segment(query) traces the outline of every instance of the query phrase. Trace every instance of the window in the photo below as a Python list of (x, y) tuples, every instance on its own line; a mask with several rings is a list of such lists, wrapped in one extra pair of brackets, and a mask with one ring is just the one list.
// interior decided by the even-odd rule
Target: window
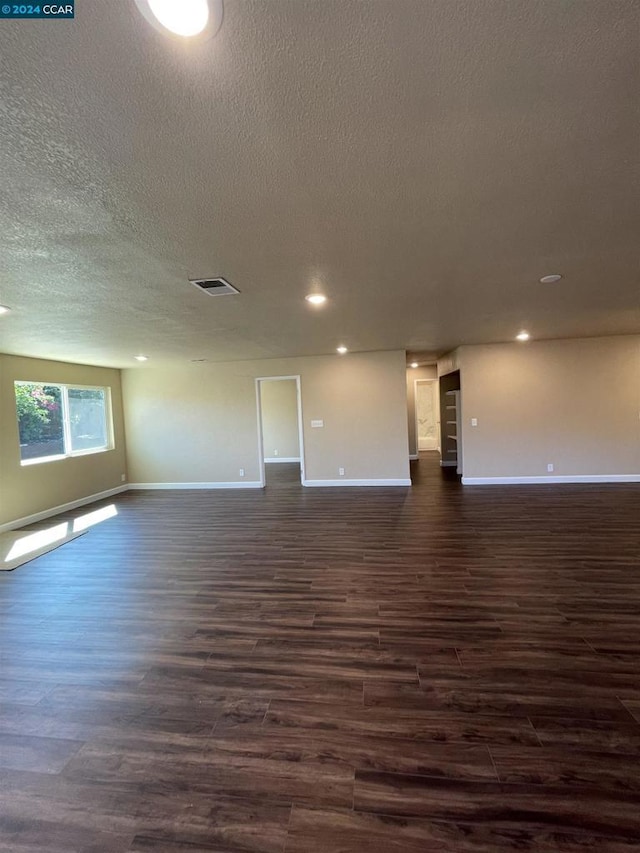
[(21, 463), (25, 464), (65, 457), (103, 451), (112, 448), (110, 402), (109, 389), (28, 382), (14, 382), (20, 443)]

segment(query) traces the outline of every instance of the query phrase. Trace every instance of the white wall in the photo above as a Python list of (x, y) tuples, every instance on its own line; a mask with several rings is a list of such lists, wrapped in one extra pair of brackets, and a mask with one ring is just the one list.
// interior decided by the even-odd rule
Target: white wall
[[(466, 347), (457, 350), (461, 371), (463, 428), (464, 482), (487, 478), (569, 478), (640, 479), (640, 336), (616, 337), (549, 341)], [(472, 427), (469, 420), (478, 418), (478, 427)], [(554, 472), (547, 472), (547, 463), (554, 464)]]
[[(0, 354), (0, 527), (11, 527), (15, 521), (45, 512), (50, 509), (122, 486), (121, 475), (126, 472), (124, 428), (122, 407), (120, 374), (118, 370), (13, 356)], [(25, 466), (20, 465), (20, 450), (14, 387), (14, 381), (64, 383), (110, 387), (111, 395), (115, 446), (113, 450)]]
[(260, 383), (260, 388), (263, 440), (263, 451), (265, 459), (298, 459), (300, 454), (299, 441), (297, 399), (297, 388), (295, 380), (287, 379), (264, 381)]
[[(146, 365), (123, 371), (123, 380), (130, 481), (139, 484), (259, 484), (260, 477), (255, 378), (299, 374), (301, 382), (306, 480), (315, 483), (366, 481), (409, 482), (406, 406), (405, 352), (393, 351), (305, 358), (280, 359), (213, 364), (197, 363), (163, 370)], [(323, 419), (324, 428), (312, 428), (310, 421)], [(345, 468), (345, 476), (339, 477), (338, 468)], [(241, 467), (245, 472), (244, 479), (238, 474)]]

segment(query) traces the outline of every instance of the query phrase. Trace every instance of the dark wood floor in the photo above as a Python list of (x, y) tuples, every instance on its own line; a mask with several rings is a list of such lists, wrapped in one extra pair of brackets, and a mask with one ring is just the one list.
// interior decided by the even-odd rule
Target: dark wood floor
[(414, 469), (414, 489), (301, 489), (295, 468), (271, 466), (266, 492), (133, 492), (117, 498), (118, 515), (66, 546), (1, 577), (0, 850), (15, 853), (111, 853), (117, 851), (316, 853), (499, 853), (504, 850), (629, 852), (640, 849), (640, 489), (636, 486), (463, 487), (441, 473), (434, 455), (425, 455)]

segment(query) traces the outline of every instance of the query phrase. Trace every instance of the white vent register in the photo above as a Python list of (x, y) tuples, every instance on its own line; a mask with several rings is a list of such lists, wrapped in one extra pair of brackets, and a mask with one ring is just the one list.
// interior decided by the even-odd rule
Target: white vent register
[(204, 292), (211, 296), (215, 296), (235, 294), (239, 294), (241, 292), (231, 285), (228, 281), (221, 277), (206, 279), (190, 279), (190, 282)]

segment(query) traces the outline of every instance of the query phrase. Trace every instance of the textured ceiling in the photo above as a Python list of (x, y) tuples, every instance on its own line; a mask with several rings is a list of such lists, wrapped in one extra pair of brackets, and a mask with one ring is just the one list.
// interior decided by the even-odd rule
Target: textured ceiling
[[(640, 332), (639, 236), (640, 230), (640, 4), (630, 0), (225, 0), (225, 22), (215, 39), (202, 43), (180, 43), (148, 26), (132, 0), (78, 0), (76, 21), (0, 21), (0, 301), (14, 310), (0, 321), (0, 351), (104, 365), (128, 366), (139, 351), (161, 364), (199, 358), (218, 360), (329, 353), (342, 341), (354, 350), (403, 348), (433, 354), (460, 344), (510, 340), (524, 326), (536, 339)], [(188, 278), (224, 274), (242, 294), (211, 299), (189, 284)], [(302, 297), (318, 287), (331, 299), (323, 310), (313, 310)], [(539, 285), (540, 276), (558, 271), (565, 277), (559, 285)]]

